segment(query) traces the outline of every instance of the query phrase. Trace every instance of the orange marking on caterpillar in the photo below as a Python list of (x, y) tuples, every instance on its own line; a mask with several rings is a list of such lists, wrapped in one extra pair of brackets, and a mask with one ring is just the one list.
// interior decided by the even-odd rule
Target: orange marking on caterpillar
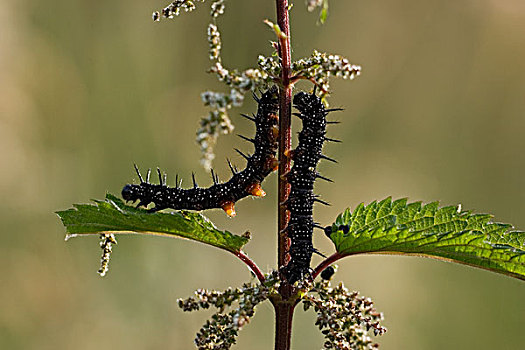
[(279, 128), (278, 126), (275, 126), (271, 127), (271, 136), (273, 141), (277, 141), (279, 137)]
[(266, 170), (270, 169), (273, 171), (277, 171), (279, 166), (279, 161), (273, 156), (268, 156), (267, 158), (264, 166)]
[(296, 152), (295, 150), (289, 149), (290, 150), (285, 150), (284, 152), (284, 156), (293, 160)]
[(251, 185), (250, 185), (247, 190), (250, 194), (259, 197), (264, 197), (266, 194), (259, 183), (255, 183)]
[(226, 201), (221, 204), (222, 209), (225, 211), (228, 216), (232, 217), (236, 216), (235, 208), (234, 207), (234, 203), (230, 201)]

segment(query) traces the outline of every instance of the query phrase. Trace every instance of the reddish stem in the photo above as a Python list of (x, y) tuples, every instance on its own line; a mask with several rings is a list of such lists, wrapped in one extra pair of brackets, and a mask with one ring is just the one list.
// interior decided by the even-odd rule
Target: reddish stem
[(337, 252), (327, 258), (318, 265), (314, 270), (312, 274), (312, 279), (314, 279), (326, 268), (338, 260), (346, 256), (341, 254)]
[(243, 261), (250, 269), (256, 276), (261, 283), (265, 283), (265, 276), (253, 260), (250, 259), (244, 252), (240, 251), (238, 252), (232, 252), (232, 253)]
[(292, 322), (294, 310), (296, 302), (279, 300), (272, 303), (274, 307), (276, 316), (275, 317), (275, 330), (276, 334), (275, 343), (275, 350), (289, 350), (291, 346), (291, 336)]
[[(286, 232), (289, 219), (289, 212), (285, 204), (290, 192), (290, 186), (285, 175), (291, 170), (291, 160), (285, 154), (291, 147), (291, 119), (292, 85), (290, 81), (291, 73), (291, 53), (290, 40), (289, 7), (288, 0), (276, 0), (277, 18), (277, 23), (284, 36), (279, 36), (279, 55), (281, 59), (281, 71), (279, 111), (279, 126), (280, 130), (279, 149), (279, 157), (278, 216), (278, 268), (286, 265), (289, 259), (288, 253), (290, 242)], [(289, 350), (291, 342), (292, 319), (296, 300), (290, 299), (295, 293), (293, 286), (283, 280), (279, 290), (279, 297), (272, 300), (275, 311), (275, 350)]]
[(291, 169), (291, 165), (290, 158), (284, 154), (291, 148), (291, 115), (292, 87), (290, 83), (291, 71), (290, 29), (289, 24), (288, 0), (276, 0), (277, 14), (277, 23), (281, 31), (286, 37), (279, 37), (279, 53), (281, 60), (281, 85), (279, 107), (279, 126), (280, 130), (279, 149), (279, 184), (278, 199), (279, 203), (278, 228), (278, 267), (285, 266), (289, 259), (288, 253), (289, 241), (285, 231), (287, 227), (289, 219), (289, 213), (284, 203), (287, 199), (290, 191), (290, 186), (285, 176)]

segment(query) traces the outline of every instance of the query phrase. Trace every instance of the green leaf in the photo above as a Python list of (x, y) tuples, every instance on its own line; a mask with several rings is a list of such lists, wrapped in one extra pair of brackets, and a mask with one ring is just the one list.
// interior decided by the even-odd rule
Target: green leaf
[[(525, 233), (521, 231), (514, 231), (512, 225), (491, 222), (492, 216), (488, 214), (473, 214), (468, 211), (462, 211), (460, 206), (450, 206), (439, 208), (438, 201), (424, 205), (418, 202), (408, 204), (406, 199), (394, 200), (388, 198), (380, 202), (373, 202), (367, 205), (361, 204), (352, 212), (349, 208), (338, 216), (332, 227), (331, 238), (335, 245), (338, 253), (342, 255), (351, 255), (367, 253), (394, 254), (423, 256), (460, 263), (489, 270), (525, 280)], [(348, 225), (350, 231), (346, 234), (337, 228), (341, 225)]]
[(185, 238), (207, 244), (233, 252), (239, 252), (249, 239), (241, 236), (235, 235), (227, 231), (220, 231), (207, 218), (200, 214), (186, 211), (162, 213), (150, 213), (146, 210), (126, 205), (123, 201), (111, 194), (107, 194), (105, 200), (94, 200), (95, 204), (75, 204), (73, 208), (63, 211), (56, 212), (66, 228), (67, 234), (66, 239), (83, 234), (98, 234), (103, 233), (126, 234), (132, 233)]

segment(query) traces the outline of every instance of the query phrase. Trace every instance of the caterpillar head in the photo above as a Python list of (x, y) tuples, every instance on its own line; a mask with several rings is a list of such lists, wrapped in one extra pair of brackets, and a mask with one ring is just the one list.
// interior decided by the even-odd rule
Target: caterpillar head
[(302, 91), (294, 95), (293, 102), (294, 104), (297, 109), (302, 112), (306, 110), (310, 110), (314, 107), (319, 106), (320, 102), (320, 99), (314, 94), (309, 94)]
[(144, 198), (145, 193), (144, 188), (140, 185), (128, 184), (127, 183), (122, 190), (122, 198), (126, 201), (130, 201), (134, 202), (137, 200), (141, 200), (139, 199)]

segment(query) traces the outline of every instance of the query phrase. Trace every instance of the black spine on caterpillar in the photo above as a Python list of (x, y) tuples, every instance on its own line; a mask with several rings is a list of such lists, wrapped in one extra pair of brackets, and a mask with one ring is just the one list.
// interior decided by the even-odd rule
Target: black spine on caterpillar
[(326, 110), (320, 98), (314, 94), (308, 94), (304, 92), (299, 92), (294, 97), (293, 101), (296, 108), (299, 112), (294, 114), (302, 120), (303, 127), (299, 134), (299, 142), (297, 148), (289, 153), (293, 161), (293, 166), (287, 176), (291, 188), (287, 203), (287, 207), (290, 212), (290, 218), (287, 230), (287, 234), (291, 242), (289, 250), (290, 260), (284, 269), (284, 273), (291, 284), (311, 273), (310, 264), (312, 253), (317, 251), (313, 248), (312, 239), (313, 229), (315, 225), (312, 215), (314, 202), (318, 201), (324, 203), (313, 194), (314, 183), (317, 178), (323, 178), (315, 171), (319, 160), (326, 157), (322, 155), (322, 149), (326, 136), (326, 116), (330, 110)]
[(153, 184), (149, 182), (149, 171), (145, 182), (136, 167), (141, 184), (127, 184), (122, 191), (122, 197), (127, 201), (139, 201), (138, 206), (146, 206), (151, 203), (156, 204), (150, 211), (154, 212), (168, 208), (176, 209), (201, 210), (215, 208), (222, 208), (230, 217), (235, 215), (234, 203), (239, 200), (249, 195), (264, 196), (265, 194), (260, 185), (264, 178), (277, 168), (278, 164), (276, 157), (278, 146), (278, 106), (277, 89), (274, 85), (259, 98), (253, 95), (258, 104), (257, 114), (252, 117), (243, 115), (256, 123), (256, 134), (253, 140), (247, 139), (255, 144), (255, 151), (250, 157), (246, 156), (239, 151), (238, 152), (247, 159), (247, 164), (245, 169), (239, 172), (229, 163), (233, 176), (228, 182), (219, 183), (212, 170), (213, 185), (207, 188), (199, 188), (194, 180), (194, 188), (182, 189), (177, 183), (175, 187), (168, 187), (165, 180), (163, 181), (159, 170), (157, 168), (160, 184)]

